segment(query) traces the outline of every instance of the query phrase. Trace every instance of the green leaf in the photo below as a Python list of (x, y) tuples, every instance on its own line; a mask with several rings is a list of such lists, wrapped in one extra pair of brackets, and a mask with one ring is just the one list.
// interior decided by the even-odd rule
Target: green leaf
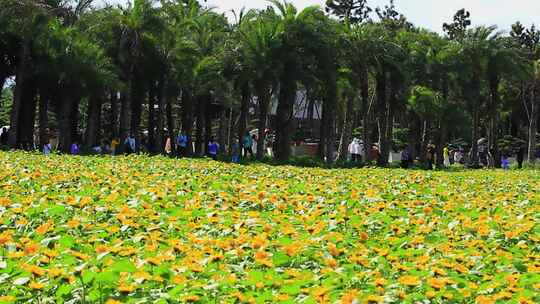
[(287, 254), (280, 252), (274, 254), (272, 259), (275, 266), (283, 266), (289, 263), (290, 262), (290, 258)]
[(297, 295), (301, 293), (301, 285), (298, 283), (294, 283), (282, 287), (280, 292), (293, 296)]
[(167, 293), (173, 298), (176, 297), (184, 290), (184, 285), (182, 284), (183, 285), (178, 285), (176, 286)]
[(63, 284), (57, 289), (56, 293), (56, 297), (59, 298), (63, 298), (71, 294), (71, 293), (74, 288), (73, 286), (65, 284)]
[(75, 239), (72, 237), (68, 235), (63, 235), (59, 240), (59, 245), (63, 248), (67, 248), (65, 249), (71, 248), (73, 247), (75, 243)]
[(52, 207), (47, 210), (48, 215), (51, 216), (61, 216), (61, 215), (65, 214), (66, 210), (64, 206), (59, 205), (55, 205), (57, 206)]
[(257, 270), (253, 270), (248, 273), (248, 281), (253, 284), (257, 283), (258, 282), (263, 282), (264, 280), (264, 273), (261, 271)]
[(82, 275), (82, 280), (84, 284), (88, 284), (96, 277), (96, 273), (92, 271), (84, 271), (84, 273)]
[(520, 262), (515, 262), (517, 263), (514, 263), (515, 268), (520, 272), (525, 273), (527, 272), (527, 268), (524, 264)]
[(89, 292), (87, 296), (87, 300), (88, 300), (93, 303), (95, 303), (99, 301), (100, 297), (101, 296), (100, 291), (94, 289)]
[(105, 271), (107, 272), (102, 272), (96, 275), (95, 280), (96, 283), (104, 285), (111, 285), (115, 284), (118, 280), (119, 279), (119, 275), (116, 273), (112, 271)]
[(170, 269), (170, 266), (166, 264), (162, 264), (154, 269), (154, 274), (162, 277), (166, 279), (168, 279), (171, 277), (172, 273)]
[(122, 272), (127, 272), (132, 273), (136, 271), (137, 270), (135, 266), (132, 262), (127, 259), (122, 259), (113, 264), (109, 269), (111, 271), (119, 273)]

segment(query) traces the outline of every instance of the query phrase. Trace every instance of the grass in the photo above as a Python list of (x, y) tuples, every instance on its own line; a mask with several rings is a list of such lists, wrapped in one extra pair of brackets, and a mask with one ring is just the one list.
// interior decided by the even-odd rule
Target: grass
[(434, 303), (538, 303), (540, 299), (540, 175), (534, 170), (515, 171), (487, 170), (449, 172), (390, 169), (330, 169), (263, 165), (234, 165), (200, 159), (186, 160), (141, 156), (119, 157), (98, 157), (44, 156), (20, 152), (0, 153), (0, 303), (36, 302), (139, 303), (208, 303), (263, 302), (304, 303), (329, 302), (414, 303), (425, 300)]

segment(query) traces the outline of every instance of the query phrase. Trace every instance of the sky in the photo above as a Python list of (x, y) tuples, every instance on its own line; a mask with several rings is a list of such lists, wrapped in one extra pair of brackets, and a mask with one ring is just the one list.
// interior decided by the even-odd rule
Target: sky
[[(528, 26), (534, 23), (540, 26), (540, 0), (394, 0), (399, 11), (403, 13), (406, 17), (416, 25), (438, 32), (442, 32), (442, 24), (451, 20), (455, 12), (461, 8), (465, 8), (471, 12), (472, 21), (474, 25), (496, 25), (502, 30), (509, 31), (511, 25), (519, 20), (524, 24)], [(207, 0), (208, 5), (221, 12), (229, 12), (233, 9), (239, 11), (242, 7), (249, 8), (263, 8), (267, 6), (268, 2), (264, 0)], [(287, 0), (300, 8), (312, 5), (317, 5), (324, 6), (324, 0)], [(389, 0), (368, 0), (368, 4), (372, 7), (383, 6), (389, 2)], [(110, 3), (125, 3), (130, 0), (101, 0)]]

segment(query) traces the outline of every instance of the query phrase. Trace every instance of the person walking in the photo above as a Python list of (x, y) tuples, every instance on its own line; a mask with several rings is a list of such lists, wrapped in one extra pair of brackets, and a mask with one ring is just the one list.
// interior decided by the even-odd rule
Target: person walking
[(508, 153), (505, 151), (504, 150), (501, 154), (501, 167), (505, 170), (509, 170), (510, 168), (510, 161)]
[(450, 162), (450, 152), (448, 146), (445, 146), (443, 149), (444, 168), (445, 167), (447, 168), (451, 166)]
[(119, 146), (120, 142), (117, 138), (113, 138), (110, 145), (111, 153), (112, 156), (116, 155), (118, 146)]
[(180, 133), (178, 137), (177, 136), (176, 146), (177, 144), (178, 157), (185, 157), (187, 153), (188, 137), (184, 133)]
[(355, 152), (355, 138), (353, 138), (353, 139), (348, 146), (348, 151), (350, 159), (350, 161), (354, 163), (356, 160), (356, 156), (354, 150)]
[(80, 149), (78, 144), (79, 143), (75, 142), (71, 144), (70, 151), (72, 155), (78, 155), (80, 153)]
[(362, 151), (361, 150), (361, 146), (359, 140), (356, 138), (354, 138), (349, 145), (348, 150), (349, 153), (351, 158), (352, 163), (357, 164), (361, 162), (361, 155)]
[(9, 132), (7, 128), (8, 127), (3, 127), (0, 131), (0, 144), (2, 145), (6, 145), (8, 144)]
[(252, 155), (255, 154), (257, 154), (258, 148), (258, 140), (256, 136), (257, 135), (252, 135), (251, 138), (252, 145), (251, 150)]
[(172, 150), (171, 137), (169, 136), (167, 136), (165, 144), (164, 150), (167, 156), (171, 156), (172, 154)]
[(240, 161), (240, 144), (238, 138), (235, 138), (232, 145), (231, 149), (232, 161), (234, 163), (239, 163)]
[(427, 147), (426, 155), (427, 169), (429, 170), (433, 170), (434, 159), (435, 155), (435, 147), (431, 142)]
[(404, 169), (408, 169), (411, 163), (412, 156), (410, 151), (410, 147), (408, 146), (402, 151), (401, 156), (401, 167)]
[(525, 149), (524, 145), (520, 144), (519, 148), (516, 155), (516, 159), (518, 164), (518, 169), (522, 169), (523, 167), (524, 158), (525, 154)]
[(47, 138), (46, 142), (43, 147), (43, 152), (45, 156), (49, 155), (52, 151), (52, 146), (49, 140)]
[(246, 158), (247, 158), (248, 154), (252, 157), (253, 157), (253, 140), (250, 134), (249, 133), (245, 133), (247, 134), (243, 137), (242, 142), (243, 157)]
[(463, 160), (464, 156), (463, 148), (460, 147), (455, 151), (454, 156), (454, 162), (457, 164), (463, 164)]
[(208, 145), (208, 153), (210, 157), (214, 160), (217, 160), (217, 158), (219, 150), (219, 145), (215, 140), (213, 136), (212, 136)]
[(124, 143), (126, 151), (127, 154), (131, 154), (136, 152), (136, 141), (133, 135), (134, 134), (129, 134), (129, 136), (125, 139)]
[(378, 144), (373, 144), (370, 151), (370, 158), (375, 161), (375, 162), (377, 166), (380, 162), (381, 153), (379, 149)]

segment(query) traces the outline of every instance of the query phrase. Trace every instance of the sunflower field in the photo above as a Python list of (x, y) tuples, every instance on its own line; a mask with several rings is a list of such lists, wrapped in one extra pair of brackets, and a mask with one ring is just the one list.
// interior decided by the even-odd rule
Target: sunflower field
[(0, 303), (402, 303), (540, 303), (540, 173), (536, 171), (485, 171), (437, 172), (373, 169), (334, 170), (257, 165), (241, 166), (203, 160), (175, 160), (162, 157), (135, 156), (125, 157), (96, 157), (44, 156), (20, 152), (0, 154)]

